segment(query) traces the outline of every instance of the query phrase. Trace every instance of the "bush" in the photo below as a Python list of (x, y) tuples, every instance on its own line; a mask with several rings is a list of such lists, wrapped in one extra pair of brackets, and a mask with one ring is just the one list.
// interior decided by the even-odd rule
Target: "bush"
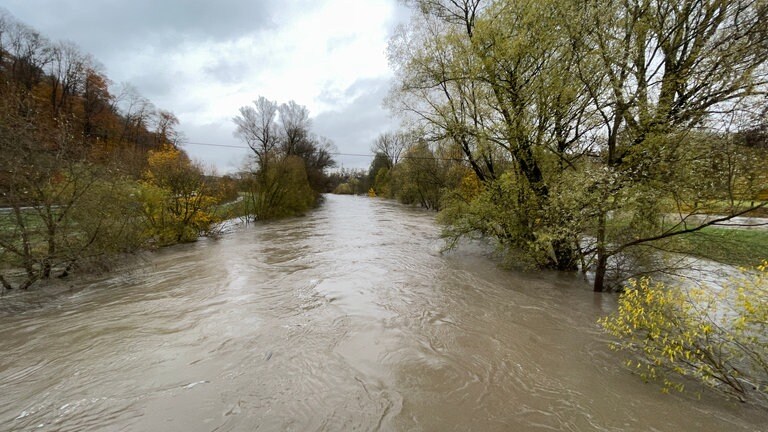
[(638, 281), (632, 281), (620, 298), (618, 310), (613, 314), (600, 320), (600, 324), (611, 334), (621, 339), (612, 348), (636, 354), (626, 362), (646, 380), (658, 380), (663, 382), (665, 392), (671, 389), (684, 390), (684, 377), (692, 378), (744, 401), (750, 398), (766, 400), (768, 395), (768, 334), (765, 327), (768, 322), (768, 261), (764, 261), (754, 272), (745, 272), (745, 276), (718, 287), (686, 288), (669, 287), (646, 278)]
[(351, 187), (349, 183), (343, 183), (341, 184), (340, 184), (335, 188), (333, 192), (334, 194), (345, 195), (352, 195), (353, 193), (352, 187)]
[(145, 236), (153, 239), (159, 246), (196, 240), (198, 236), (206, 232), (211, 225), (219, 221), (214, 209), (220, 198), (213, 195), (205, 179), (202, 168), (198, 164), (191, 162), (184, 153), (172, 146), (165, 146), (161, 149), (150, 151), (148, 155), (148, 168), (144, 175), (145, 179), (140, 185), (138, 196), (146, 226)]

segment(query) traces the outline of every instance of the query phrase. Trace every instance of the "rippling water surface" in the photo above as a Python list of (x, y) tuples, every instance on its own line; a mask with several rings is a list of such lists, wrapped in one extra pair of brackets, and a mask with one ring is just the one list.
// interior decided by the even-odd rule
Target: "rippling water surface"
[(328, 196), (324, 207), (303, 218), (241, 228), (219, 239), (164, 249), (134, 270), (119, 272), (44, 300), (35, 294), (0, 299), (0, 429), (67, 431), (116, 430), (250, 431), (254, 430), (597, 431), (752, 431), (768, 429), (768, 413), (703, 392), (701, 398), (661, 394), (657, 385), (643, 383), (623, 367), (594, 322), (613, 309), (615, 300), (611, 296), (592, 294), (584, 282), (571, 275), (509, 272), (498, 268), (479, 248), (467, 247), (444, 255), (433, 213), (406, 208), (391, 202), (358, 197)]

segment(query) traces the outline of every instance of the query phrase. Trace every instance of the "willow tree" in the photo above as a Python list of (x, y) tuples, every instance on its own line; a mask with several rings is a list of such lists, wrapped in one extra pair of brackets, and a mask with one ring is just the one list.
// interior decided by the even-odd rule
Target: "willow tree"
[[(400, 85), (394, 97), (400, 109), (411, 114), (441, 139), (452, 139), (463, 152), (469, 165), (486, 185), (489, 193), (502, 188), (510, 192), (490, 199), (496, 210), (503, 211), (504, 224), (486, 221), (485, 225), (505, 226), (494, 231), (501, 242), (535, 253), (539, 265), (565, 270), (575, 269), (578, 262), (578, 237), (572, 229), (563, 230), (559, 221), (573, 219), (560, 213), (564, 208), (552, 205), (563, 172), (575, 169), (576, 162), (589, 148), (589, 137), (595, 126), (589, 115), (591, 107), (586, 89), (574, 72), (576, 62), (567, 33), (562, 32), (557, 23), (558, 2), (494, 2), (480, 8), (480, 2), (432, 2), (422, 2), (417, 25), (392, 42), (391, 57), (399, 73)], [(472, 223), (459, 223), (470, 231), (480, 227)]]
[(331, 156), (335, 150), (333, 144), (327, 139), (314, 136), (310, 130), (309, 110), (293, 101), (280, 105), (261, 96), (252, 105), (240, 108), (240, 115), (233, 118), (237, 128), (234, 135), (246, 143), (254, 153), (255, 165), (248, 185), (250, 197), (249, 201), (252, 206), (248, 211), (251, 218), (261, 220), (303, 213), (316, 203), (319, 192), (327, 188), (325, 170), (336, 165)]
[[(737, 196), (754, 200), (755, 193), (744, 186), (745, 172), (765, 169), (765, 158), (752, 159), (752, 165), (726, 169), (723, 164), (734, 162), (732, 141), (737, 128), (766, 89), (765, 51), (768, 44), (766, 2), (754, 0), (725, 1), (597, 0), (570, 1), (558, 0), (536, 1), (416, 0), (415, 22), (391, 41), (390, 57), (400, 82), (392, 97), (394, 107), (429, 131), (428, 138), (453, 140), (484, 187), (477, 199), (450, 221), (449, 234), (462, 236), (478, 230), (534, 257), (537, 265), (561, 269), (594, 268), (596, 291), (603, 291), (612, 259), (669, 237), (691, 233), (767, 204), (759, 201), (750, 206), (736, 200), (732, 191), (742, 188)], [(719, 211), (724, 215), (706, 223), (691, 224), (691, 214)], [(729, 206), (719, 205), (730, 196)], [(678, 215), (670, 223), (669, 213)]]
[[(595, 290), (602, 291), (610, 257), (635, 247), (652, 243), (667, 237), (698, 231), (716, 222), (692, 224), (689, 216), (699, 213), (721, 212), (719, 222), (768, 204), (764, 201), (745, 205), (755, 194), (744, 190), (744, 202), (731, 201), (725, 208), (721, 204), (738, 181), (718, 160), (739, 124), (739, 119), (748, 118), (752, 108), (762, 103), (768, 81), (765, 52), (768, 45), (768, 3), (754, 0), (665, 1), (657, 0), (605, 0), (583, 3), (568, 28), (579, 60), (580, 76), (586, 85), (604, 131), (601, 159), (602, 167), (609, 172), (612, 184), (598, 184), (608, 199), (596, 221), (596, 271)], [(622, 216), (632, 221), (611, 235), (609, 215)], [(741, 167), (747, 171), (767, 169), (768, 163), (763, 157), (754, 167)], [(668, 213), (677, 214), (673, 221), (669, 221)], [(580, 70), (582, 65), (589, 65), (589, 71)], [(707, 188), (711, 183), (719, 183), (719, 187)], [(601, 77), (598, 83), (588, 78)]]
[(452, 141), (466, 156), (467, 162), (481, 180), (494, 180), (497, 174), (496, 164), (501, 156), (483, 135), (484, 126), (483, 121), (489, 114), (485, 100), (487, 91), (475, 78), (479, 66), (476, 60), (470, 53), (470, 44), (475, 26), (475, 18), (480, 4), (479, 0), (454, 5), (449, 2), (431, 1), (409, 2), (420, 6), (411, 26), (405, 27), (390, 41), (389, 52), (390, 62), (394, 68), (399, 82), (397, 88), (390, 98), (390, 103), (396, 111), (405, 113), (425, 131), (428, 139), (434, 142), (445, 140)]

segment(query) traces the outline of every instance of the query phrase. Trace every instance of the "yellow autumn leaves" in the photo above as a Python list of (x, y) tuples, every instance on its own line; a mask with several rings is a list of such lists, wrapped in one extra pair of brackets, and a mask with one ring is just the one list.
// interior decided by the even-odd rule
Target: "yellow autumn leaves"
[(194, 240), (209, 229), (212, 224), (219, 221), (214, 211), (219, 200), (213, 187), (206, 183), (201, 167), (191, 161), (183, 152), (172, 146), (167, 145), (158, 150), (148, 151), (148, 167), (140, 184), (139, 200), (145, 223), (145, 235), (150, 238), (159, 245), (163, 245)]
[(639, 373), (643, 379), (662, 381), (665, 391), (672, 389), (683, 390), (685, 378), (693, 378), (743, 400), (750, 398), (765, 399), (768, 395), (768, 334), (765, 327), (768, 322), (768, 262), (764, 262), (755, 269), (743, 272), (743, 276), (716, 287), (672, 287), (646, 278), (632, 281), (620, 297), (617, 312), (599, 321), (603, 328), (618, 339), (611, 347), (631, 354), (627, 364)]

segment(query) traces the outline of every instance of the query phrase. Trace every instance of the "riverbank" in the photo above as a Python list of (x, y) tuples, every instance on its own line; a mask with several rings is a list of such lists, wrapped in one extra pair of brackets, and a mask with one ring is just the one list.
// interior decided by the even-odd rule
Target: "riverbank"
[(768, 230), (765, 229), (765, 225), (745, 227), (735, 225), (728, 227), (710, 227), (693, 234), (670, 239), (668, 246), (672, 251), (718, 262), (724, 264), (747, 268), (759, 265), (764, 259), (768, 258)]

